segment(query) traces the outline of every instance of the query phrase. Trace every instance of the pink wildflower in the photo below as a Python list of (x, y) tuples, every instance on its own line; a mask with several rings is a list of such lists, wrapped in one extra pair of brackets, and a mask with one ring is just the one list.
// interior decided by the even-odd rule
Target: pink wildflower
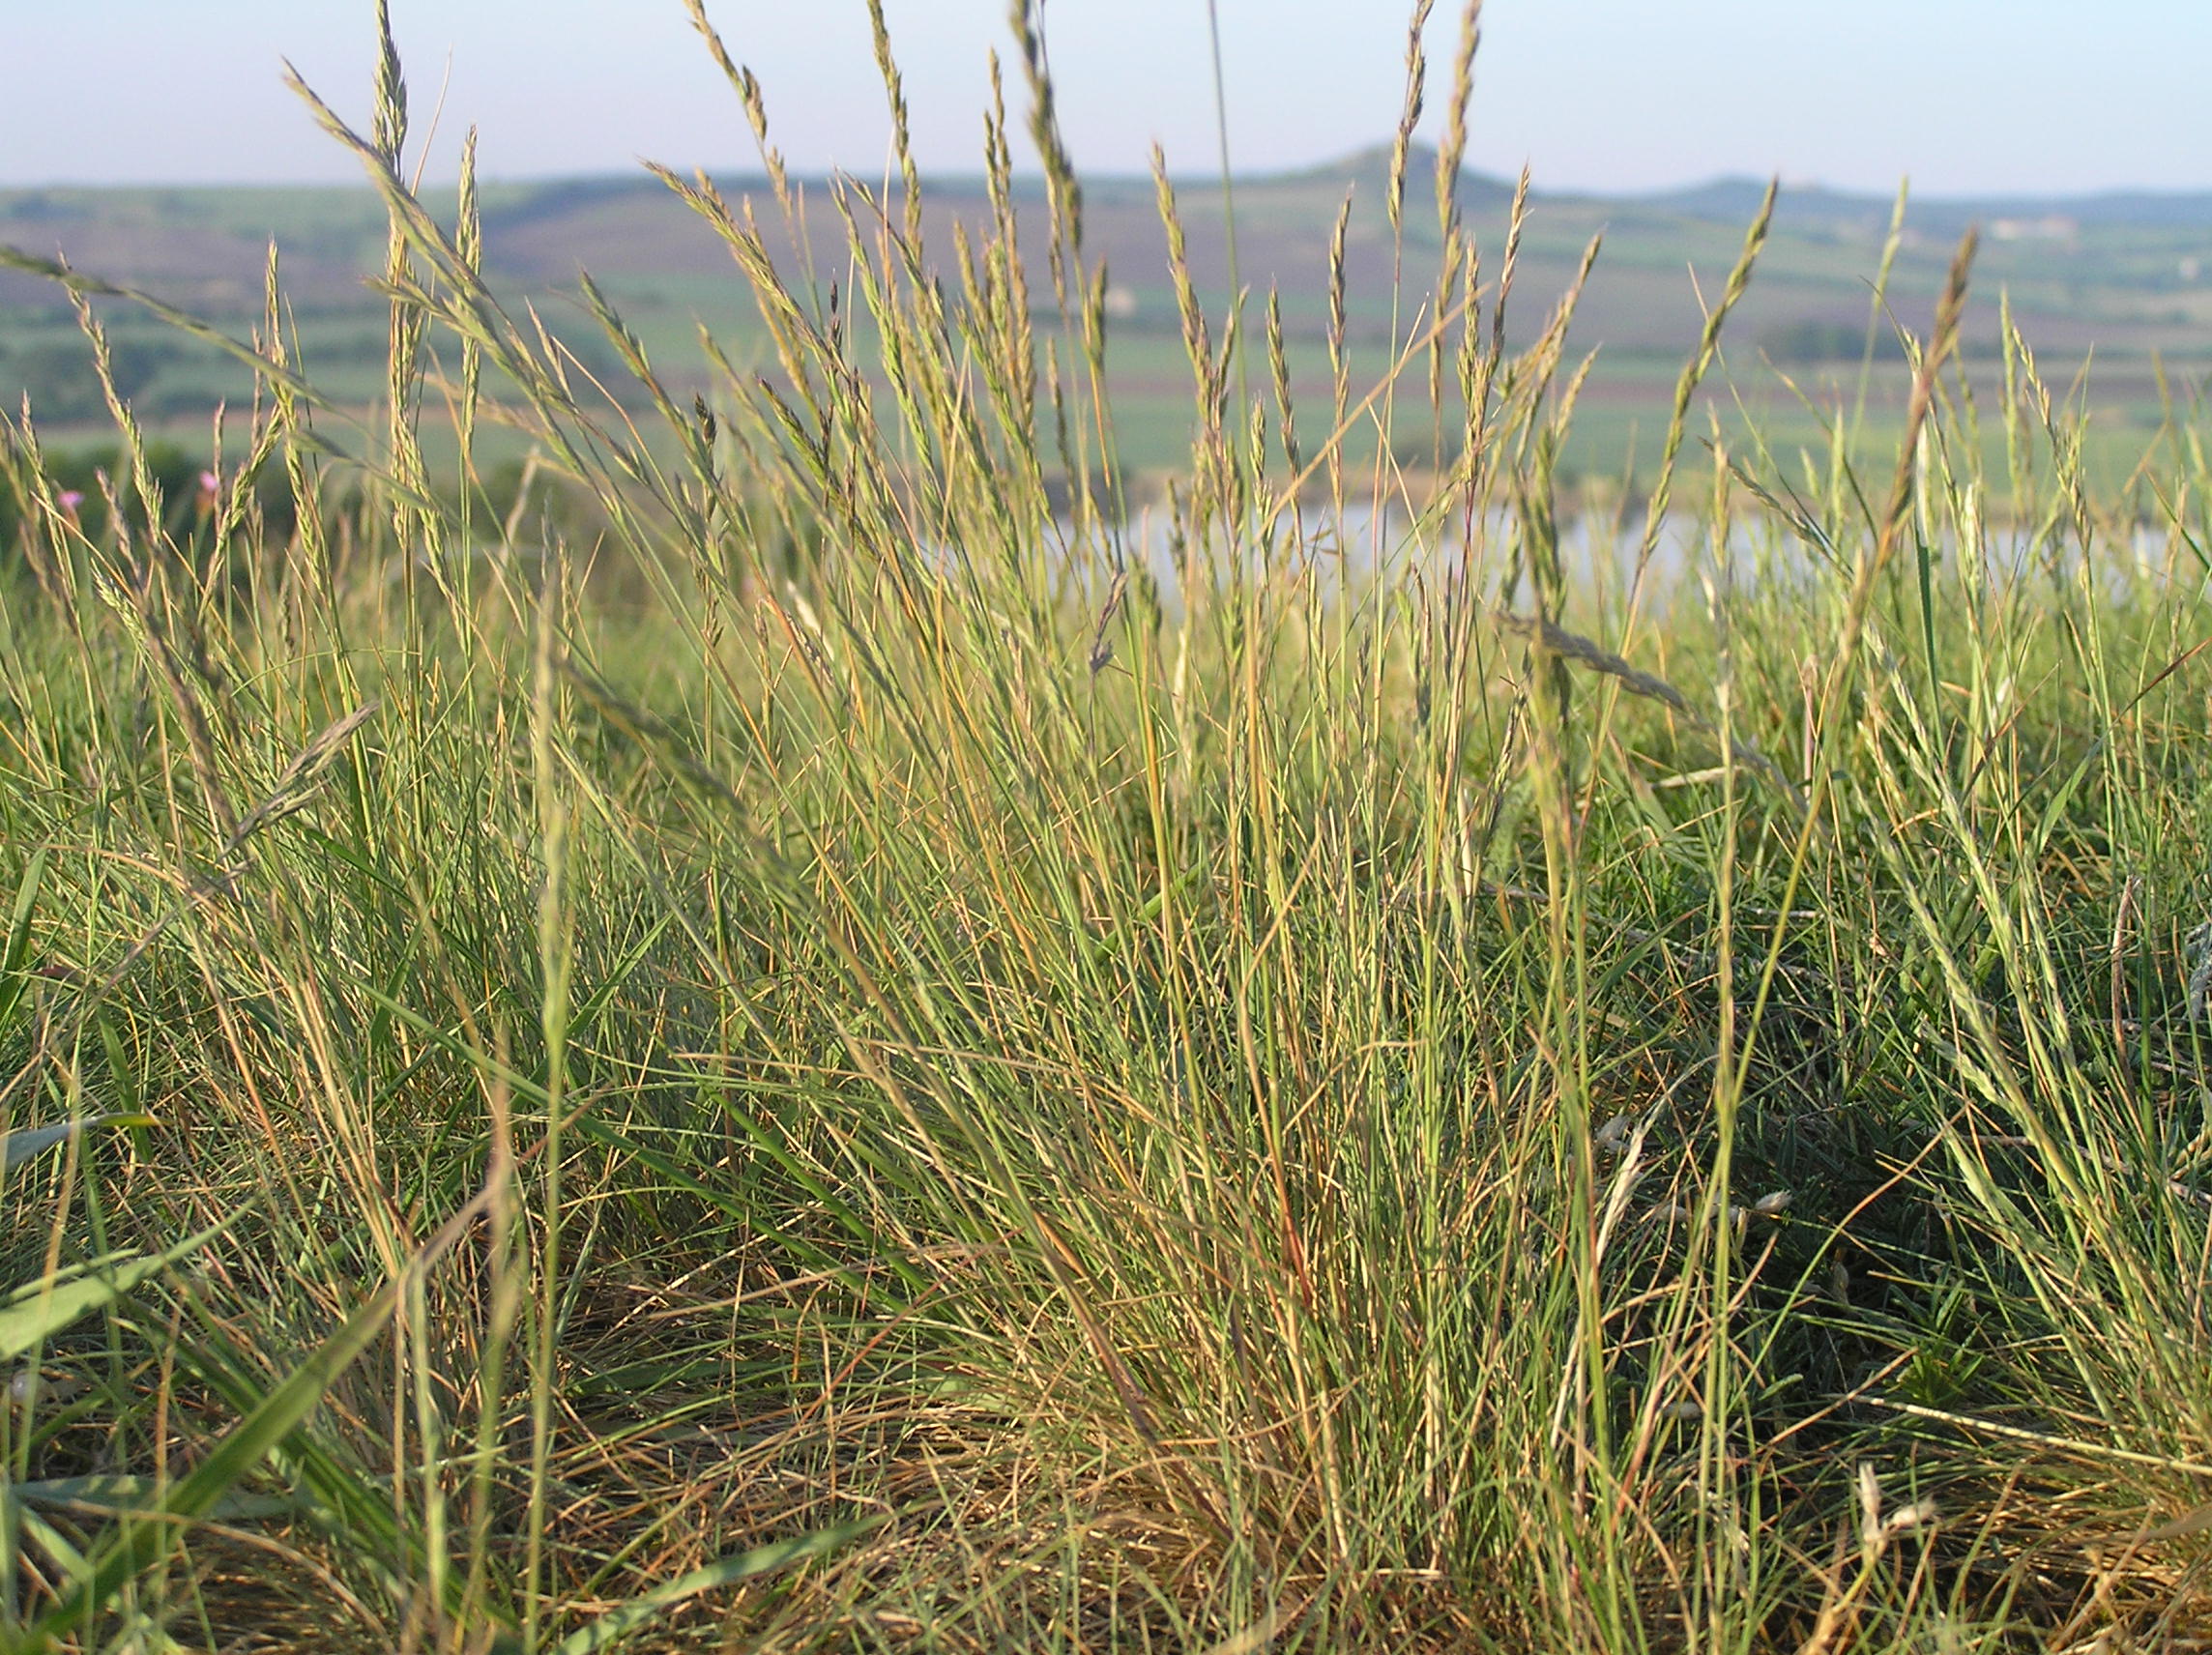
[(74, 519), (85, 497), (81, 490), (69, 489), (61, 491), (57, 497), (57, 501), (65, 514)]

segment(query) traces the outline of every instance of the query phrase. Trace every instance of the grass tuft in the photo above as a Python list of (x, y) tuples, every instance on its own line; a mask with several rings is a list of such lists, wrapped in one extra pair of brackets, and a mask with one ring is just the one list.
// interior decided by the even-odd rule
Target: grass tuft
[[(706, 389), (669, 376), (597, 285), (567, 333), (486, 281), (472, 159), (454, 212), (424, 197), (388, 29), (367, 135), (300, 88), (388, 209), (389, 375), (365, 416), (305, 375), (276, 259), (259, 331), (234, 340), (99, 279), (0, 248), (73, 296), (116, 432), (96, 494), (63, 484), (29, 418), (0, 417), (0, 470), (18, 508), (0, 605), (0, 1073), (13, 1373), (0, 1417), (0, 1640), (12, 1647), (523, 1649), (1897, 1650), (2159, 1646), (2201, 1628), (2212, 1436), (2212, 1115), (2204, 1079), (2204, 458), (2179, 397), (2122, 497), (2090, 490), (2080, 418), (2008, 322), (2001, 392), (1970, 392), (1959, 362), (1971, 237), (1925, 336), (1902, 331), (1909, 417), (1873, 471), (1853, 409), (1794, 456), (1710, 416), (1739, 390), (1724, 343), (1771, 222), (1770, 189), (1679, 382), (1656, 474), (1563, 502), (1559, 463), (1589, 361), (1567, 352), (1596, 243), (1525, 349), (1506, 345), (1528, 183), (1501, 246), (1480, 246), (1456, 207), (1479, 7), (1466, 9), (1440, 168), (1436, 277), (1414, 276), (1402, 202), (1426, 74), (1417, 12), (1388, 183), (1390, 369), (1358, 385), (1347, 351), (1349, 204), (1329, 258), (1327, 406), (1299, 414), (1282, 309), (1200, 281), (1162, 160), (1156, 189), (1192, 383), (1189, 459), (1159, 502), (1131, 500), (1106, 388), (1110, 324), (1034, 6), (1014, 13), (1042, 202), (1015, 189), (1008, 112), (989, 114), (983, 211), (943, 229), (909, 155), (893, 39), (871, 7), (898, 176), (808, 199), (776, 156), (761, 87), (688, 2), (763, 150), (764, 194), (657, 174), (720, 237), (771, 341), (757, 360), (702, 337)], [(261, 391), (184, 501), (117, 390), (102, 316), (139, 303), (254, 365)], [(530, 458), (495, 494), (479, 439), (518, 430)], [(816, 269), (809, 213), (840, 227), (839, 269)]]

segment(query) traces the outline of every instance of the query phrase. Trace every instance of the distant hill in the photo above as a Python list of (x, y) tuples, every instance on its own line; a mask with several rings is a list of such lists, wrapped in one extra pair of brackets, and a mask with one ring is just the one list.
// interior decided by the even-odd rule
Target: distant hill
[[(1336, 185), (1340, 195), (1345, 188), (1380, 191), (1386, 188), (1395, 152), (1394, 143), (1373, 145), (1315, 167), (1254, 175), (1238, 182), (1237, 188), (1264, 190), (1284, 186)], [(1462, 165), (1457, 198), (1465, 212), (1508, 207), (1516, 189), (1516, 183)], [(1432, 146), (1416, 143), (1409, 147), (1407, 167), (1409, 198), (1433, 201), (1439, 154)], [(1210, 189), (1214, 179), (1193, 179), (1194, 184)]]
[[(382, 257), (383, 217), (366, 188), (81, 189), (0, 191), (0, 241), (158, 290), (181, 302), (226, 311), (257, 304), (268, 241), (279, 243), (294, 302), (316, 307), (356, 303), (359, 281)], [(598, 273), (724, 271), (727, 259), (711, 236), (650, 175), (627, 174), (497, 185), (485, 190), (483, 221), (493, 268), (526, 280), (566, 279), (579, 265)], [(1918, 235), (1952, 237), (1978, 221), (1998, 241), (2074, 242), (2086, 233), (2132, 230), (2171, 237), (2212, 232), (2212, 193), (2116, 191), (2079, 196), (1913, 197), (1906, 223)], [(1355, 199), (1355, 241), (1372, 237), (1392, 156), (1384, 143), (1318, 166), (1246, 177), (1237, 182), (1239, 214), (1254, 223), (1247, 276), (1292, 281), (1306, 276), (1347, 192)], [(1615, 193), (1532, 190), (1535, 218), (1645, 241), (1710, 225), (1740, 229), (1757, 210), (1765, 181), (1733, 176), (1667, 191)], [(1114, 265), (1129, 267), (1160, 249), (1150, 179), (1108, 177), (1085, 182), (1098, 247)], [(1786, 187), (1777, 205), (1777, 229), (1856, 241), (1879, 236), (1891, 218), (1892, 198), (1812, 186)], [(1205, 264), (1218, 219), (1213, 177), (1197, 172), (1177, 178), (1196, 256)], [(1513, 196), (1513, 182), (1466, 168), (1459, 184), (1460, 206), (1475, 220), (1501, 216)], [(927, 193), (956, 218), (983, 199), (980, 177), (928, 179)], [(1433, 200), (1435, 151), (1416, 145), (1410, 158), (1409, 198)], [(48, 289), (0, 273), (0, 305), (51, 302)], [(741, 171), (716, 178), (726, 195), (766, 197), (766, 179)], [(1020, 179), (1017, 197), (1041, 206), (1041, 180)], [(1410, 211), (1410, 232), (1417, 241), (1431, 216)], [(806, 181), (811, 196), (826, 203), (830, 180)]]
[[(1971, 222), (2031, 224), (2065, 220), (2081, 226), (2212, 230), (2212, 192), (2109, 191), (2083, 195), (1951, 197), (1914, 195), (1908, 202), (1907, 223), (1924, 230), (1962, 230)], [(1885, 228), (1893, 210), (1895, 197), (1839, 191), (1818, 185), (1786, 187), (1777, 202), (1777, 222), (1793, 225)], [(1676, 190), (1647, 194), (1593, 197), (1711, 219), (1742, 221), (1755, 212), (1766, 187), (1764, 180), (1733, 176)]]
[[(2154, 360), (2183, 373), (2212, 364), (2212, 194), (2118, 191), (2076, 197), (1914, 198), (1876, 341), (1877, 358), (1891, 355), (1890, 319), (1925, 328), (1958, 235), (1971, 222), (1985, 231), (1966, 325), (1969, 357), (1994, 353), (1999, 292), (2050, 369), (2097, 354), (2102, 385), (2125, 379), (2133, 407), (2155, 401)], [(317, 372), (373, 396), (384, 346), (383, 303), (364, 283), (383, 264), (386, 229), (376, 196), (363, 188), (0, 190), (0, 241), (153, 292), (231, 326), (258, 317), (271, 240)], [(1766, 188), (1762, 180), (1726, 177), (1680, 189), (1620, 194), (1536, 190), (1520, 248), (1507, 335), (1523, 343), (1544, 323), (1593, 237), (1604, 250), (1576, 313), (1574, 347), (1603, 349), (1584, 399), (1586, 417), (1645, 421), (1663, 401)], [(588, 352), (604, 347), (574, 299), (578, 272), (589, 269), (662, 362), (696, 362), (699, 326), (739, 344), (761, 336), (755, 307), (721, 240), (655, 178), (643, 173), (491, 185), (482, 193), (485, 262), (502, 293), (531, 302)], [(1402, 258), (1383, 211), (1391, 149), (1382, 144), (1318, 166), (1238, 179), (1237, 281), (1256, 294), (1276, 288), (1293, 348), (1318, 353), (1325, 324), (1331, 233), (1348, 195), (1347, 276), (1353, 344), (1372, 350), (1423, 305), (1436, 265), (1435, 152), (1411, 154)], [(1827, 363), (1855, 369), (1868, 338), (1871, 283), (1893, 207), (1889, 197), (1805, 186), (1785, 188), (1758, 276), (1727, 336), (1732, 363), (1769, 363), (1801, 379)], [(1085, 180), (1086, 250), (1110, 273), (1111, 313), (1130, 397), (1188, 413), (1175, 296), (1151, 181), (1114, 176)], [(51, 284), (0, 271), (0, 405), (43, 385), (47, 407), (82, 393), (82, 343)], [(136, 343), (143, 400), (181, 417), (246, 390), (219, 363), (150, 333)], [(1195, 172), (1174, 180), (1194, 281), (1217, 314), (1232, 291), (1217, 178)], [(956, 228), (978, 229), (987, 207), (980, 177), (925, 180), (927, 254), (948, 272)], [(1513, 182), (1467, 168), (1457, 197), (1495, 281)], [(847, 267), (835, 180), (803, 180), (814, 269), (835, 275)], [(1034, 302), (1046, 306), (1043, 183), (1025, 177), (1016, 189)], [(715, 179), (727, 199), (750, 197), (765, 225), (779, 222), (764, 178), (738, 170)], [(1391, 298), (1397, 270), (1409, 284), (1402, 305)]]

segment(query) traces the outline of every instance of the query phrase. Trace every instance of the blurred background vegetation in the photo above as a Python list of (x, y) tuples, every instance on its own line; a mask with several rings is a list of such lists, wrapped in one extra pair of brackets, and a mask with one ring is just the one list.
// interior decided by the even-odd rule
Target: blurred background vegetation
[[(1865, 439), (1871, 450), (1895, 439), (1908, 385), (1895, 328), (1926, 330), (1951, 247), (1969, 221), (1989, 230), (1960, 345), (1976, 388), (1995, 393), (2004, 312), (2036, 346), (2042, 378), (2064, 392), (2081, 373), (2085, 460), (2100, 484), (2123, 483), (2171, 395), (2212, 371), (2212, 195), (2116, 194), (2078, 198), (1908, 202), (1880, 317), (1869, 305), (1896, 203), (1809, 187), (1782, 191), (1761, 278), (1732, 329), (1725, 367), (1701, 405), (1733, 437), (1754, 425), (1777, 450), (1820, 441), (1820, 418), (1856, 403), (1872, 339)], [(0, 193), (0, 240), (139, 286), (221, 324), (258, 316), (269, 243), (276, 242), (304, 363), (327, 394), (366, 404), (382, 393), (388, 333), (384, 300), (364, 284), (384, 256), (383, 212), (365, 188), (26, 189)], [(1515, 347), (1534, 339), (1596, 235), (1605, 248), (1580, 299), (1567, 350), (1597, 352), (1559, 462), (1564, 479), (1651, 470), (1681, 358), (1692, 349), (1762, 187), (1727, 181), (1639, 198), (1533, 193), (1514, 277), (1525, 302), (1507, 324)], [(611, 349), (587, 322), (576, 276), (586, 268), (655, 356), (679, 400), (712, 388), (714, 370), (692, 351), (699, 328), (709, 329), (741, 368), (767, 361), (768, 333), (723, 245), (652, 178), (599, 178), (484, 187), (484, 269), (508, 295), (536, 304), (618, 400), (637, 400)], [(1347, 202), (1346, 280), (1354, 380), (1371, 383), (1388, 365), (1398, 248), (1385, 216), (1386, 149), (1324, 167), (1237, 181), (1239, 279), (1258, 292), (1279, 288), (1294, 383), (1308, 397), (1324, 392), (1327, 272), (1334, 220)], [(1109, 371), (1124, 460), (1136, 473), (1165, 473), (1186, 457), (1193, 417), (1165, 246), (1150, 180), (1087, 180), (1085, 234), (1111, 281)], [(48, 439), (63, 444), (103, 420), (71, 310), (35, 278), (0, 272), (0, 403), (29, 397)], [(198, 447), (212, 407), (251, 396), (247, 370), (147, 319), (119, 311), (112, 322), (118, 384), (161, 433)], [(1179, 180), (1192, 282), (1213, 313), (1231, 298), (1217, 180)], [(978, 233), (989, 210), (981, 179), (930, 180), (924, 234), (943, 247), (955, 223)], [(1458, 191), (1465, 222), (1484, 248), (1501, 249), (1513, 190), (1504, 181), (1469, 173)], [(1041, 259), (1046, 215), (1042, 182), (1014, 180), (1028, 255)], [(827, 278), (844, 259), (835, 214), (816, 214), (804, 258)], [(1407, 214), (1402, 257), (1425, 266), (1438, 251), (1432, 217)], [(764, 178), (730, 177), (719, 187), (777, 221)], [(1041, 315), (1053, 302), (1041, 284), (1031, 296)], [(1434, 165), (1415, 146), (1412, 170)]]

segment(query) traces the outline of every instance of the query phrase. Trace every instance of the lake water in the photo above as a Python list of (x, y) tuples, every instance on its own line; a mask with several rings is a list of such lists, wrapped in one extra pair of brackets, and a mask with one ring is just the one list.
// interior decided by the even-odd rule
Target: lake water
[[(1646, 550), (1644, 521), (1635, 516), (1619, 524), (1586, 513), (1558, 525), (1558, 557), (1571, 602), (1603, 612), (1625, 598), (1643, 559), (1646, 602), (1695, 595), (1723, 580), (1733, 586), (1851, 579), (1860, 543), (1833, 551), (1817, 546), (1769, 515), (1732, 519), (1724, 537), (1696, 514), (1668, 514)], [(1402, 509), (1348, 505), (1341, 517), (1323, 508), (1284, 513), (1265, 542), (1249, 537), (1243, 563), (1248, 573), (1262, 566), (1287, 581), (1312, 578), (1325, 590), (1378, 576), (1436, 582), (1463, 573), (1487, 594), (1498, 595), (1523, 550), (1523, 527), (1510, 512), (1493, 511), (1476, 524), (1422, 522)], [(1997, 591), (2029, 581), (2078, 582), (2086, 571), (2109, 598), (2147, 583), (2204, 585), (2206, 562), (2167, 525), (2141, 523), (2120, 539), (2093, 539), (2087, 558), (2071, 527), (2052, 536), (2011, 525), (1983, 532), (1980, 577)], [(1117, 528), (1093, 528), (1091, 556), (1076, 561), (1110, 571), (1117, 556), (1150, 572), (1166, 600), (1179, 600), (1184, 570), (1211, 566), (1226, 578), (1227, 540), (1218, 535), (1208, 547), (1193, 548), (1175, 515), (1163, 507), (1145, 507)], [(1955, 583), (1958, 544), (1955, 536), (1939, 542), (1941, 579)], [(1895, 566), (1911, 567), (1917, 551), (1909, 533), (1894, 553)], [(1061, 554), (1068, 557), (1073, 526), (1063, 519), (1054, 525)]]

